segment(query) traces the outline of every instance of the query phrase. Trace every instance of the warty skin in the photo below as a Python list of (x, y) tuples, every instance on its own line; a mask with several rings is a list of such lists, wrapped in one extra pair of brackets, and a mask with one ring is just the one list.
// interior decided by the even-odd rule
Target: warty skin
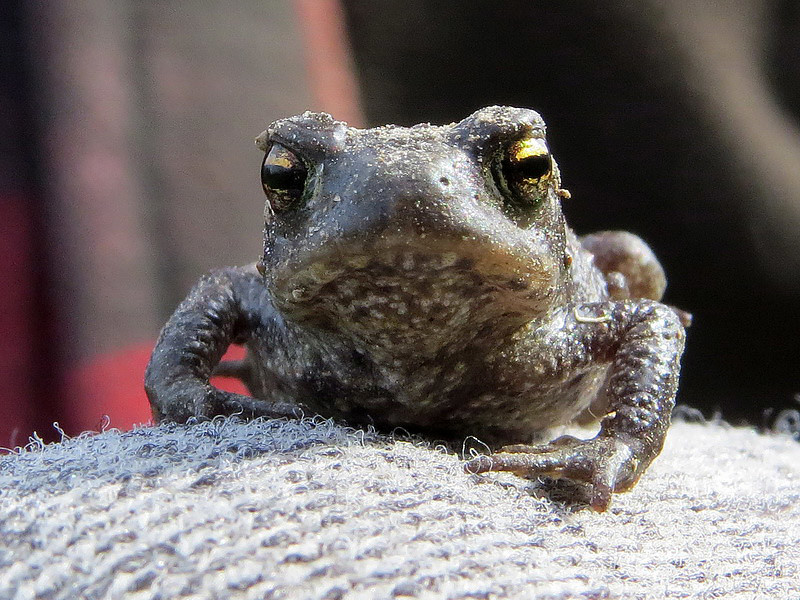
[[(534, 110), (488, 106), (454, 125), (354, 129), (325, 114), (308, 113), (275, 122), (256, 140), (266, 157), (264, 254), (258, 264), (217, 270), (202, 278), (164, 327), (146, 372), (146, 387), (156, 421), (177, 421), (223, 414), (274, 417), (315, 414), (385, 428), (401, 427), (451, 439), (475, 436), (500, 451), (468, 462), (470, 472), (511, 471), (526, 476), (563, 477), (590, 484), (590, 505), (600, 511), (608, 507), (612, 492), (631, 488), (662, 447), (677, 389), (684, 333), (680, 312), (660, 303), (666, 282), (660, 266), (645, 242), (626, 232), (604, 232), (580, 239), (565, 224), (560, 202), (569, 195), (560, 186), (559, 170), (546, 148), (544, 123)], [(550, 428), (590, 416), (602, 418), (599, 435), (588, 441), (565, 436), (542, 446), (525, 445)], [(208, 382), (215, 368), (242, 377), (253, 397), (220, 391)], [(240, 366), (217, 366), (230, 343), (245, 344), (249, 356)]]

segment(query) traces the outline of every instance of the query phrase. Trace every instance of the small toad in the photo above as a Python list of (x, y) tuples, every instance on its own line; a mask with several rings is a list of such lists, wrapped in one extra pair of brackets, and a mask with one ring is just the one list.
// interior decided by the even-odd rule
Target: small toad
[[(456, 124), (355, 129), (323, 113), (306, 113), (274, 122), (256, 141), (265, 156), (260, 174), (266, 198), (263, 256), (254, 265), (219, 269), (201, 278), (164, 327), (146, 370), (146, 388), (156, 422), (237, 414), (252, 418), (315, 414), (385, 428), (401, 427), (451, 439), (475, 436), (499, 451), (467, 462), (469, 472), (507, 471), (528, 477), (547, 476), (587, 483), (592, 508), (607, 509), (613, 492), (630, 489), (661, 450), (677, 390), (686, 314), (660, 303), (665, 286), (664, 272), (646, 243), (627, 232), (605, 232), (578, 238), (565, 222), (560, 202), (569, 197), (547, 144), (543, 119), (533, 110), (496, 106), (484, 108)], [(587, 441), (565, 435), (545, 445), (528, 445), (553, 426), (602, 418), (599, 433)], [(253, 397), (218, 390), (208, 382), (214, 372), (241, 377)], [(245, 344), (248, 357), (239, 363), (218, 363), (230, 344)]]

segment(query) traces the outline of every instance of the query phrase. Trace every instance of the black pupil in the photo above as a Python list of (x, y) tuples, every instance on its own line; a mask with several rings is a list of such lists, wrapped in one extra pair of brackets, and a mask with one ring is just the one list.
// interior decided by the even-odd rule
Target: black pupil
[(300, 197), (304, 189), (307, 174), (307, 170), (301, 160), (289, 150), (278, 144), (274, 144), (263, 160), (261, 172), (261, 180), (266, 192), (275, 196), (275, 200), (280, 202)]
[(514, 162), (507, 165), (507, 172), (521, 178), (538, 180), (548, 174), (551, 169), (551, 159), (549, 154), (533, 155)]
[(261, 179), (264, 186), (276, 191), (283, 191), (291, 193), (295, 192), (299, 193), (302, 192), (305, 178), (305, 170), (300, 167), (287, 167), (279, 165), (271, 164), (265, 162), (262, 168)]

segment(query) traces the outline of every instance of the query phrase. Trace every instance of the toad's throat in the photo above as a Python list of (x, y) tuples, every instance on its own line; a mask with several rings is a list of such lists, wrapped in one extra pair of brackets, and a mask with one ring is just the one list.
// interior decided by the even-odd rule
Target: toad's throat
[[(482, 343), (490, 344), (493, 337), (507, 334), (535, 316), (545, 301), (542, 288), (508, 275), (491, 275), (478, 271), (471, 259), (410, 254), (387, 263), (373, 258), (310, 267), (283, 282), (280, 307), (286, 316), (297, 322), (313, 323), (315, 327), (347, 336), (356, 343), (386, 353), (387, 357), (399, 358), (405, 355), (424, 357), (461, 349), (481, 338)], [(327, 275), (315, 279), (313, 272)], [(330, 276), (330, 269), (337, 271), (334, 277)]]

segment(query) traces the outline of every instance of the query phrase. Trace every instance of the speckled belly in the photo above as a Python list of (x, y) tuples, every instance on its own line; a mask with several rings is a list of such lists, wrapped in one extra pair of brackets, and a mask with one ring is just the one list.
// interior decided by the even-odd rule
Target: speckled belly
[[(298, 343), (284, 346), (263, 357), (262, 369), (263, 387), (258, 396), (271, 401), (297, 403), (306, 413), (341, 419), (353, 425), (372, 424), (383, 429), (401, 427), (451, 438), (474, 436), (488, 443), (528, 442), (536, 432), (570, 422), (589, 406), (604, 383), (607, 367), (602, 365), (585, 368), (576, 373), (543, 379), (534, 372), (516, 368), (498, 369), (496, 363), (489, 366), (468, 350), (442, 361), (418, 365), (407, 371), (383, 369), (343, 346), (328, 347), (323, 351), (311, 345)], [(304, 357), (297, 356), (297, 349), (303, 349)], [(287, 355), (287, 347), (296, 349)], [(308, 367), (294, 369), (290, 365)]]

